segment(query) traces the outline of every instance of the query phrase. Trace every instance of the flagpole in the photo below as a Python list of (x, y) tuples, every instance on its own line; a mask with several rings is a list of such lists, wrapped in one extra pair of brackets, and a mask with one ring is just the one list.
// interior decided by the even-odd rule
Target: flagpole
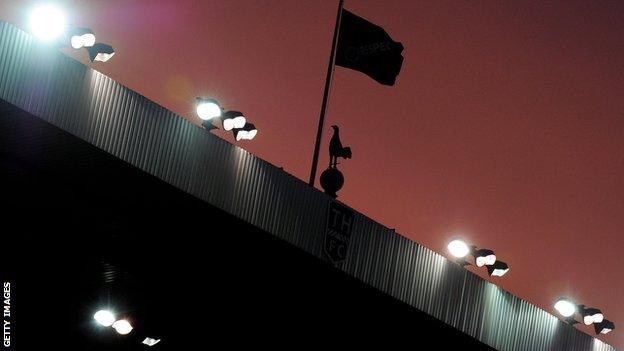
[(314, 187), (318, 162), (320, 146), (321, 141), (326, 110), (330, 86), (332, 78), (335, 58), (335, 53), (340, 25), (340, 22), (343, 5), (343, 0), (339, 0), (339, 4), (337, 14), (335, 27), (332, 44), (324, 91), (317, 132), (316, 141), (313, 157), (309, 185)]

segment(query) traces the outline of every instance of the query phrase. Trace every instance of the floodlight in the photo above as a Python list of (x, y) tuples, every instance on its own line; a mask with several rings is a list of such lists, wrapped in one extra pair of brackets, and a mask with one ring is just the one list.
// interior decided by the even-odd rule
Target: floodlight
[(142, 342), (142, 344), (144, 344), (148, 346), (153, 346), (157, 344), (157, 343), (161, 341), (160, 339), (156, 339), (148, 337), (146, 337)]
[(608, 320), (604, 319), (602, 322), (594, 324), (595, 333), (598, 334), (606, 334), (610, 332), (615, 329), (614, 323)]
[(91, 46), (86, 48), (88, 51), (90, 58), (92, 62), (97, 61), (103, 62), (107, 62), (115, 53), (113, 47), (107, 44), (101, 43), (96, 43)]
[(60, 39), (65, 34), (67, 26), (67, 20), (64, 11), (52, 4), (43, 4), (34, 8), (30, 14), (29, 23), (30, 28), (33, 34), (42, 41), (49, 42)]
[(70, 40), (71, 46), (75, 49), (79, 49), (83, 47), (92, 47), (95, 43), (96, 38), (92, 30), (88, 28), (74, 28), (70, 33)]
[(572, 317), (576, 312), (577, 308), (576, 304), (569, 299), (564, 297), (557, 300), (554, 305), (555, 310), (564, 317), (567, 318)]
[(244, 127), (239, 129), (233, 129), (233, 133), (236, 140), (236, 141), (245, 140), (251, 140), (257, 135), (258, 131), (253, 123), (246, 123)]
[(501, 277), (506, 274), (509, 270), (509, 269), (508, 265), (504, 262), (500, 261), (496, 261), (493, 265), (486, 265), (487, 269), (490, 276), (496, 276)]
[(118, 333), (122, 335), (126, 335), (130, 333), (131, 332), (133, 328), (130, 323), (127, 320), (124, 319), (116, 321), (112, 324), (112, 326)]
[(93, 317), (96, 321), (99, 324), (103, 326), (108, 327), (112, 325), (115, 321), (115, 317), (113, 313), (107, 310), (100, 310), (95, 313)]
[(579, 312), (583, 318), (583, 321), (585, 325), (590, 325), (596, 323), (600, 323), (603, 321), (604, 317), (600, 309), (594, 308), (587, 308), (583, 305), (579, 305)]
[(222, 113), (222, 109), (219, 104), (216, 100), (212, 99), (197, 98), (196, 112), (199, 118), (203, 120), (209, 120), (216, 117), (220, 117)]
[(496, 261), (496, 256), (492, 250), (486, 249), (477, 249), (479, 250), (474, 250), (472, 253), (475, 258), (476, 264), (479, 268), (485, 265), (493, 265)]
[(447, 247), (450, 253), (454, 256), (458, 258), (462, 258), (468, 255), (470, 251), (469, 247), (468, 246), (463, 240), (459, 239), (453, 239), (447, 246)]
[(223, 129), (227, 131), (234, 129), (239, 129), (244, 128), (246, 123), (246, 119), (243, 114), (239, 111), (226, 111), (221, 117), (223, 125)]

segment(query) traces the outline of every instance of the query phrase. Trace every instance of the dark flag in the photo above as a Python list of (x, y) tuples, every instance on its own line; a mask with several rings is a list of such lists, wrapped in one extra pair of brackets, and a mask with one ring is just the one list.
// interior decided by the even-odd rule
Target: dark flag
[(342, 11), (335, 64), (344, 67), (359, 71), (366, 74), (378, 82), (385, 85), (394, 85), (401, 68), (403, 60), (402, 52), (404, 46), (399, 42), (394, 42), (384, 29), (344, 9)]
[(327, 109), (328, 97), (335, 65), (337, 65), (359, 71), (366, 74), (383, 85), (394, 85), (401, 68), (403, 60), (402, 52), (404, 47), (400, 42), (396, 42), (388, 35), (384, 29), (348, 11), (343, 9), (344, 0), (339, 0), (333, 37), (322, 102), (309, 182), (309, 186), (314, 186), (324, 123), (325, 116)]

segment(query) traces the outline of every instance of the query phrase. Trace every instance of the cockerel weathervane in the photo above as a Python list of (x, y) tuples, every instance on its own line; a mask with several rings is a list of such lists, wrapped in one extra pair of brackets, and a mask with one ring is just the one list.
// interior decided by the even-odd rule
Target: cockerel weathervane
[(352, 157), (351, 147), (343, 147), (342, 143), (340, 139), (339, 128), (337, 125), (332, 125), (334, 133), (329, 144), (329, 153), (330, 159), (328, 168), (321, 174), (320, 181), (321, 185), (327, 194), (335, 198), (337, 197), (336, 192), (340, 190), (344, 184), (344, 177), (341, 172), (337, 168), (338, 162), (338, 158), (349, 159)]

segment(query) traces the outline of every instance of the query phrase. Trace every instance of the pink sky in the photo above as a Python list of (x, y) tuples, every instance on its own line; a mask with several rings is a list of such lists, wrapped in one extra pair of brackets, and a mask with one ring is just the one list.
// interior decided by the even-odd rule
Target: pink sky
[[(354, 158), (340, 164), (347, 181), (339, 199), (423, 245), (446, 255), (446, 242), (459, 233), (479, 247), (491, 248), (512, 267), (507, 277), (491, 280), (505, 289), (552, 312), (552, 304), (559, 295), (569, 295), (585, 305), (599, 307), (618, 329), (600, 339), (624, 349), (624, 304), (620, 303), (624, 292), (624, 235), (624, 2), (612, 1), (402, 1), (346, 0), (345, 8), (380, 25), (405, 46), (403, 68), (394, 87), (382, 86), (358, 72), (336, 67), (326, 126), (340, 124), (343, 143), (352, 147)], [(215, 97), (227, 108), (243, 111), (261, 131), (255, 141), (237, 144), (304, 180), (308, 178), (337, 1), (270, 1), (222, 0), (62, 1), (75, 25), (92, 27), (101, 41), (113, 44), (118, 54), (107, 64), (89, 64), (85, 52), (66, 52), (151, 99), (195, 122), (194, 97)], [(32, 1), (2, 0), (0, 18), (27, 30), (26, 15)], [(321, 170), (327, 165), (326, 145), (331, 133), (327, 127), (320, 164)], [(231, 142), (231, 133), (215, 132)], [(593, 329), (582, 325), (578, 328), (593, 335)], [(477, 272), (486, 278), (485, 268)]]

